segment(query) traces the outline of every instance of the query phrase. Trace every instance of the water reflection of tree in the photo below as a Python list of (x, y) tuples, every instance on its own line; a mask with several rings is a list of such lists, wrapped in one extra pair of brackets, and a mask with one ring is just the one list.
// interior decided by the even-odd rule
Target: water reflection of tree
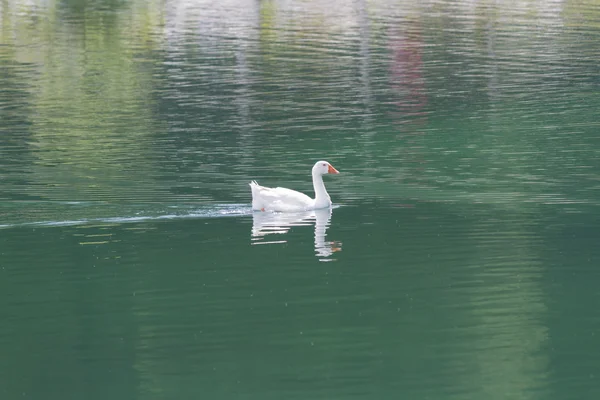
[(545, 245), (542, 240), (538, 215), (522, 210), (514, 212), (503, 211), (471, 219), (469, 226), (472, 241), (468, 247), (472, 252), (469, 260), (465, 260), (472, 284), (464, 285), (463, 293), (468, 297), (469, 334), (471, 351), (480, 356), (465, 355), (464, 365), (470, 365), (468, 377), (462, 381), (466, 391), (484, 393), (487, 399), (503, 399), (509, 393), (520, 394), (523, 399), (537, 398), (547, 390), (548, 369), (549, 357), (545, 351), (548, 341), (548, 328), (546, 322), (548, 311), (542, 282), (547, 270), (541, 258)]
[(28, 85), (28, 77), (18, 69), (28, 67), (16, 61), (12, 43), (2, 46), (11, 35), (5, 34), (0, 34), (0, 173), (3, 189), (0, 198), (21, 199), (25, 195), (21, 189), (28, 183), (27, 171), (32, 162), (32, 158), (29, 149), (31, 118), (33, 112), (32, 101), (32, 94)]
[[(11, 19), (11, 23), (3, 23), (3, 27), (11, 26), (12, 31), (2, 33), (4, 42), (12, 33), (16, 37), (11, 58), (15, 60), (27, 60), (33, 66), (20, 69), (27, 72), (22, 87), (29, 92), (30, 106), (35, 112), (29, 113), (28, 140), (27, 150), (35, 158), (28, 166), (30, 182), (37, 184), (37, 194), (50, 199), (76, 200), (91, 199), (118, 194), (128, 197), (151, 175), (145, 169), (150, 167), (148, 153), (141, 139), (152, 130), (151, 106), (148, 93), (152, 89), (150, 69), (136, 59), (153, 49), (155, 42), (147, 25), (157, 26), (155, 10), (149, 6), (144, 12), (128, 10), (133, 16), (133, 20), (122, 21), (128, 13), (106, 12), (114, 6), (113, 2), (104, 3), (70, 2), (43, 9), (31, 9), (23, 13), (5, 13), (2, 17)], [(22, 23), (36, 18), (37, 24)], [(133, 28), (135, 35), (129, 35)]]

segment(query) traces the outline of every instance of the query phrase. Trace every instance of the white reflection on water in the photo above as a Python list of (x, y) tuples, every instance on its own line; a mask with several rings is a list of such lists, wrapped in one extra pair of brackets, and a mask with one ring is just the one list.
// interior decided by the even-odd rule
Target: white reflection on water
[(342, 242), (334, 241), (326, 241), (326, 232), (331, 223), (332, 209), (325, 209), (294, 213), (253, 212), (252, 240), (252, 244), (269, 244), (286, 243), (286, 240), (265, 240), (266, 236), (272, 234), (286, 234), (292, 227), (299, 226), (310, 226), (314, 224), (314, 243), (316, 256), (322, 259), (320, 261), (334, 261), (329, 258), (333, 253), (341, 251)]

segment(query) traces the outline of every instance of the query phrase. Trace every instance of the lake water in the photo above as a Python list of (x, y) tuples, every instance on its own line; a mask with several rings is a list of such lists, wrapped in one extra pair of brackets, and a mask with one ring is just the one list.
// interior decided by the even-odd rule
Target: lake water
[[(600, 399), (600, 66), (600, 4), (596, 1), (250, 1), (152, 1), (17, 0), (0, 2), (0, 395), (2, 399), (480, 399)], [(293, 188), (313, 195), (309, 169), (319, 159), (329, 160), (342, 174), (324, 177), (335, 208), (302, 214), (252, 213), (248, 181)]]

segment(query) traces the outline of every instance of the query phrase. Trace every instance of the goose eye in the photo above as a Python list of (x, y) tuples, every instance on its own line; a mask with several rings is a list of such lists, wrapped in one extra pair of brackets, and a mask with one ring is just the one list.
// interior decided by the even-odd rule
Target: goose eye
[(327, 164), (323, 163), (322, 166), (327, 166)]

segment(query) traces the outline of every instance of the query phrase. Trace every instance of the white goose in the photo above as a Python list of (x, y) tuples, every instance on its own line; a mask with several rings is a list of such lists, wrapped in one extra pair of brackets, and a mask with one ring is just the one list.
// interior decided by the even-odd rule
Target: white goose
[(340, 173), (327, 161), (319, 161), (312, 167), (312, 176), (315, 195), (314, 199), (300, 192), (282, 187), (270, 188), (259, 185), (256, 181), (252, 181), (250, 185), (252, 193), (252, 210), (259, 211), (293, 212), (320, 209), (330, 207), (332, 203), (324, 185), (322, 176), (325, 174), (336, 174)]

